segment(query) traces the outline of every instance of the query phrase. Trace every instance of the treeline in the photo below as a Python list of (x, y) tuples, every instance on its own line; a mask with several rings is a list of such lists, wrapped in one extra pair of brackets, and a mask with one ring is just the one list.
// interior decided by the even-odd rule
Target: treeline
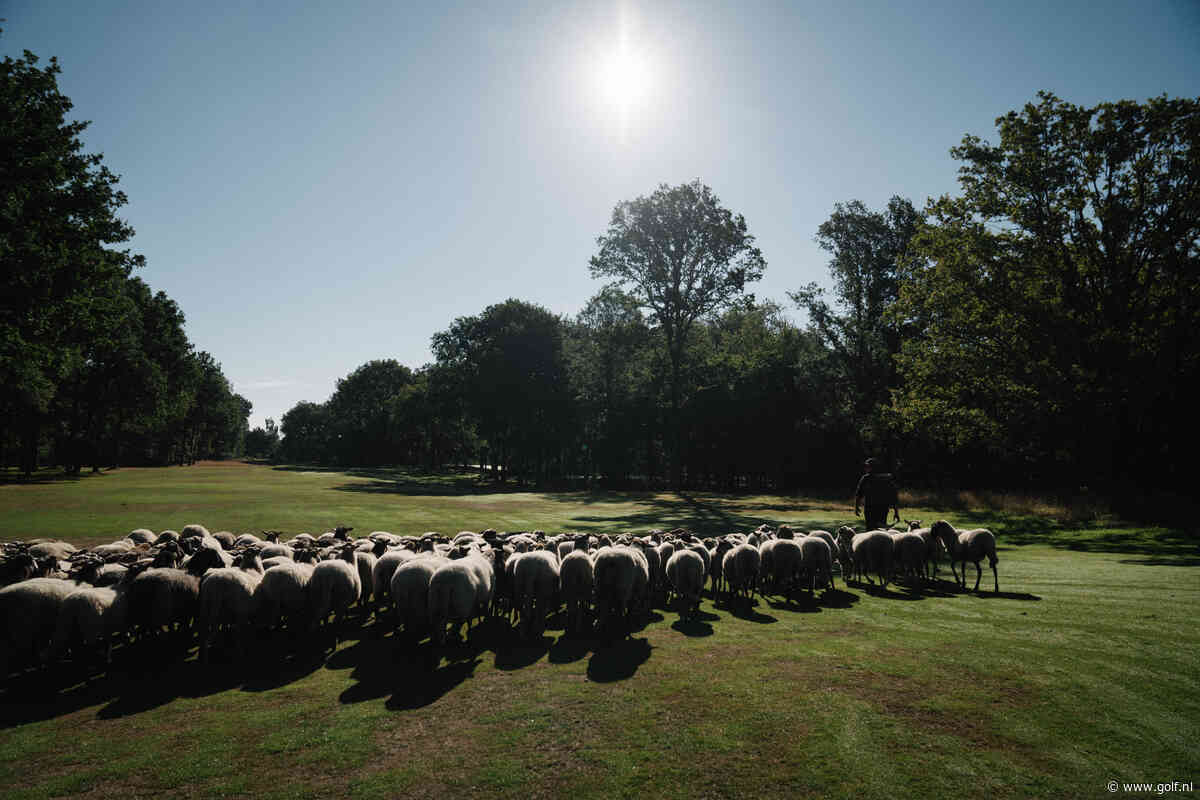
[(341, 464), (481, 465), (499, 478), (539, 484), (583, 480), (604, 484), (778, 490), (801, 485), (847, 485), (865, 454), (882, 457), (910, 483), (1049, 489), (1088, 487), (1111, 497), (1189, 491), (1198, 444), (1194, 414), (1200, 340), (1200, 101), (1162, 98), (1079, 107), (1042, 92), (1037, 101), (997, 119), (997, 145), (968, 134), (950, 153), (960, 162), (961, 195), (939, 197), (920, 210), (899, 196), (877, 211), (857, 201), (838, 204), (815, 238), (830, 255), (831, 293), (809, 284), (789, 296), (808, 319), (802, 328), (788, 322), (779, 306), (746, 293), (766, 266), (742, 217), (727, 211), (698, 181), (619, 204), (591, 262), (592, 275), (609, 281), (575, 318), (565, 318), (515, 298), (459, 320), (433, 336), (434, 362), (414, 371), (394, 361), (372, 361), (341, 380), (327, 403), (300, 403), (285, 414), (279, 431), (254, 433), (266, 452), (287, 460)]
[(168, 464), (241, 454), (251, 403), (234, 393), (219, 364), (206, 352), (197, 352), (185, 334), (183, 313), (171, 298), (132, 275), (144, 258), (114, 247), (132, 238), (133, 230), (115, 214), (127, 200), (99, 155), (84, 154), (79, 136), (88, 123), (67, 121), (72, 102), (58, 91), (56, 60), (39, 69), (36, 56), (26, 51), (22, 59), (4, 58), (0, 72), (0, 467), (16, 465), (27, 475), (41, 464), (57, 464), (70, 472), (124, 464)]

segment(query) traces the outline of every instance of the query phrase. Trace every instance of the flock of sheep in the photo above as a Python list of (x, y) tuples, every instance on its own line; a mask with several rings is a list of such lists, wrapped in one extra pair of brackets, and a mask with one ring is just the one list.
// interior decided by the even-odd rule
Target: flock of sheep
[(916, 587), (935, 577), (941, 554), (948, 555), (956, 581), (965, 589), (967, 562), (976, 564), (978, 592), (982, 559), (988, 558), (997, 586), (995, 537), (985, 529), (958, 531), (943, 520), (927, 528), (909, 522), (909, 529), (796, 533), (787, 525), (702, 540), (683, 529), (631, 535), (462, 532), (451, 538), (432, 533), (410, 538), (379, 531), (355, 540), (345, 526), (316, 537), (303, 533), (283, 543), (276, 532), (239, 535), (188, 524), (180, 532), (139, 529), (112, 543), (81, 550), (57, 539), (3, 544), (0, 571), (0, 675), (63, 658), (68, 652), (75, 661), (111, 660), (113, 644), (137, 640), (178, 646), (183, 653), (198, 641), (200, 660), (206, 661), (214, 639), (224, 630), (243, 654), (255, 632), (282, 629), (295, 636), (335, 643), (349, 614), (391, 623), (399, 636), (443, 644), (449, 632), (492, 615), (516, 626), (523, 637), (541, 637), (550, 614), (564, 607), (567, 632), (623, 633), (654, 604), (676, 603), (684, 619), (697, 613), (706, 584), (716, 602), (750, 605), (755, 594), (784, 596), (833, 588), (835, 561), (844, 580), (909, 581)]

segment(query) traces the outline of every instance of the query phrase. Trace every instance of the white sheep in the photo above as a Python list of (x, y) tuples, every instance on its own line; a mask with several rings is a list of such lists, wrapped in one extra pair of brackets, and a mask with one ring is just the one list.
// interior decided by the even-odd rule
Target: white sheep
[(31, 578), (0, 589), (0, 655), (0, 676), (7, 675), (11, 662), (36, 664), (53, 636), (62, 604), (69, 595), (82, 586), (76, 581), (57, 578)]
[(666, 579), (681, 600), (680, 611), (681, 620), (698, 614), (704, 584), (706, 579), (703, 560), (698, 553), (688, 547), (673, 553), (666, 566)]
[(311, 614), (310, 625), (314, 628), (324, 624), (331, 613), (335, 616), (333, 643), (335, 650), (338, 642), (338, 631), (350, 606), (359, 599), (361, 591), (361, 580), (355, 556), (354, 544), (345, 544), (339, 549), (337, 557), (319, 562), (315, 567), (308, 586)]
[(799, 580), (802, 567), (802, 555), (800, 546), (794, 538), (775, 538), (766, 540), (759, 546), (760, 560), (760, 589), (767, 589), (787, 595)]
[(797, 540), (801, 551), (801, 584), (807, 587), (810, 595), (814, 594), (817, 587), (823, 588), (833, 588), (832, 567), (832, 549), (826, 539), (820, 536), (806, 535)]
[(463, 548), (458, 548), (451, 554), (457, 557), (441, 565), (429, 580), (429, 616), (433, 631), (433, 639), (438, 644), (444, 644), (447, 633), (447, 623), (456, 627), (465, 622), (469, 631), (472, 620), (476, 617), (485, 615), (490, 605), (494, 584), (493, 564), (475, 547), (469, 547), (463, 555)]
[(751, 602), (759, 579), (760, 557), (757, 547), (747, 541), (747, 543), (737, 545), (724, 554), (722, 565), (723, 578), (728, 588), (729, 600), (731, 604), (737, 596), (744, 596), (748, 606)]
[(413, 550), (405, 548), (390, 548), (379, 556), (372, 570), (372, 581), (374, 602), (379, 612), (390, 606), (390, 588), (392, 578), (397, 568), (406, 561), (415, 558), (418, 554)]
[(264, 575), (262, 563), (255, 550), (246, 550), (239, 559), (237, 566), (210, 570), (203, 578), (200, 585), (200, 600), (197, 622), (200, 651), (199, 656), (202, 663), (207, 662), (210, 639), (223, 625), (231, 626), (240, 649), (244, 654), (255, 619), (255, 591)]
[(309, 607), (307, 587), (315, 568), (315, 564), (286, 560), (283, 563), (267, 568), (254, 591), (256, 625), (262, 628), (271, 629), (286, 619), (289, 631), (295, 632), (298, 627), (304, 624)]
[(614, 615), (625, 623), (627, 633), (632, 632), (632, 617), (638, 613), (649, 586), (648, 564), (639, 549), (623, 545), (602, 547), (596, 554), (593, 564), (594, 586), (594, 600), (598, 628), (608, 630), (610, 618)]
[(886, 531), (874, 530), (861, 533), (854, 534), (850, 541), (850, 548), (855, 571), (858, 576), (865, 577), (871, 583), (870, 573), (874, 572), (879, 579), (881, 587), (886, 587), (891, 575), (894, 547), (892, 538)]
[(913, 578), (918, 581), (924, 577), (927, 554), (926, 540), (913, 530), (912, 532), (896, 532), (891, 534), (893, 541), (893, 573), (902, 576)]
[(520, 623), (523, 637), (528, 638), (544, 634), (546, 617), (549, 611), (556, 603), (559, 588), (560, 566), (556, 551), (538, 550), (523, 554), (516, 560), (513, 576), (514, 601), (520, 605)]
[(140, 528), (132, 531), (125, 537), (139, 544), (154, 544), (157, 536), (153, 531), (144, 528)]
[[(945, 548), (949, 556), (952, 571), (958, 584), (964, 589), (966, 585), (965, 567), (967, 562), (973, 562), (977, 570), (977, 580), (973, 591), (978, 591), (982, 573), (980, 563), (983, 558), (987, 558), (994, 576), (994, 591), (998, 593), (998, 583), (996, 543), (995, 536), (987, 529), (956, 530), (951, 524), (940, 519), (931, 526), (931, 533)], [(955, 563), (962, 563), (961, 574), (955, 570)]]
[(87, 650), (99, 645), (104, 645), (104, 662), (110, 665), (112, 661), (112, 650), (115, 640), (126, 633), (129, 603), (129, 590), (139, 570), (125, 570), (124, 580), (117, 584), (109, 586), (83, 585), (64, 599), (57, 618), (55, 634), (49, 652), (49, 659), (59, 658), (68, 648), (73, 648), (77, 660)]
[(447, 559), (430, 553), (421, 553), (405, 560), (396, 567), (390, 580), (389, 591), (397, 632), (402, 625), (404, 630), (409, 636), (419, 631), (429, 622), (429, 584), (433, 575)]
[(561, 563), (559, 571), (561, 597), (566, 606), (568, 631), (577, 632), (583, 629), (585, 616), (590, 605), (594, 589), (594, 572), (592, 558), (586, 550), (575, 549), (568, 553)]

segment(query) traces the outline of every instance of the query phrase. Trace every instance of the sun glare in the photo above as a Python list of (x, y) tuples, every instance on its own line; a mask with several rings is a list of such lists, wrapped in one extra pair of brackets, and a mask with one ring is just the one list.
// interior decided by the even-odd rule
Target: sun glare
[(644, 47), (635, 34), (632, 16), (627, 9), (623, 8), (617, 36), (607, 47), (601, 49), (594, 64), (597, 102), (602, 113), (611, 123), (624, 141), (638, 125), (638, 120), (647, 112), (653, 88), (655, 68), (648, 49)]
[(648, 87), (649, 75), (645, 59), (623, 44), (601, 64), (599, 77), (601, 89), (605, 102), (610, 105), (626, 111), (640, 102), (645, 95)]

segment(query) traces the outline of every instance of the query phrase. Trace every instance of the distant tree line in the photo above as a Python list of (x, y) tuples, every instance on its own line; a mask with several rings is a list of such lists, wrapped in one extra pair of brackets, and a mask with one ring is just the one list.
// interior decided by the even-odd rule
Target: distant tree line
[(0, 467), (17, 466), (28, 475), (41, 463), (61, 465), (69, 472), (126, 464), (174, 464), (241, 454), (251, 404), (235, 393), (211, 354), (196, 351), (185, 335), (183, 313), (172, 299), (132, 275), (144, 258), (114, 247), (130, 239), (134, 231), (115, 214), (127, 200), (99, 155), (84, 154), (79, 136), (88, 123), (66, 121), (72, 102), (58, 91), (56, 60), (41, 68), (28, 50), (21, 59), (5, 58), (0, 67)]
[(938, 197), (921, 210), (899, 196), (877, 211), (856, 200), (837, 204), (815, 239), (830, 255), (831, 292), (805, 285), (789, 296), (808, 318), (802, 328), (788, 322), (781, 307), (745, 292), (766, 266), (741, 216), (732, 214), (698, 181), (619, 204), (590, 264), (594, 277), (611, 279), (573, 319), (514, 298), (457, 320), (433, 337), (434, 362), (414, 371), (394, 361), (371, 361), (340, 381), (328, 403), (300, 403), (282, 417), (278, 458), (344, 464), (480, 465), (502, 480), (778, 491), (801, 485), (847, 485), (866, 454), (882, 456), (911, 483), (1039, 489), (1086, 486), (1113, 494), (1188, 490), (1198, 443), (1192, 386), (1200, 385), (1200, 101), (1162, 98), (1078, 107), (1044, 92), (1034, 102), (997, 120), (998, 144), (969, 135), (950, 153), (960, 164), (961, 195)]

